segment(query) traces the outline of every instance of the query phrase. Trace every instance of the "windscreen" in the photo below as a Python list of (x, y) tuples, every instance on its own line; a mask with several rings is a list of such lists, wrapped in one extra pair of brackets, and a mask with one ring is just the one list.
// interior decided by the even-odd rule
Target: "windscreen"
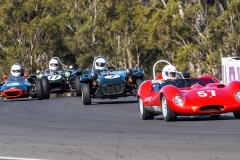
[(189, 79), (177, 79), (165, 81), (166, 82), (162, 83), (162, 86), (169, 85), (173, 85), (179, 88), (190, 87), (194, 84), (198, 84), (204, 86), (205, 86), (210, 83), (217, 83), (211, 78), (191, 78)]
[(16, 77), (12, 76), (8, 78), (6, 83), (8, 84), (9, 83), (23, 83), (24, 79), (24, 78), (20, 76), (21, 77)]

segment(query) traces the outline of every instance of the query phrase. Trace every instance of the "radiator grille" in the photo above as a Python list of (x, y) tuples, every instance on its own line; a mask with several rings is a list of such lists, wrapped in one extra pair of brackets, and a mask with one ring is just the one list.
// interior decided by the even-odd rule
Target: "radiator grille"
[(123, 92), (123, 85), (121, 84), (115, 84), (113, 85), (107, 85), (103, 87), (103, 90), (104, 94), (109, 95), (115, 94), (119, 94)]
[(6, 92), (4, 93), (8, 96), (19, 96), (20, 95), (20, 91), (11, 91), (10, 92)]

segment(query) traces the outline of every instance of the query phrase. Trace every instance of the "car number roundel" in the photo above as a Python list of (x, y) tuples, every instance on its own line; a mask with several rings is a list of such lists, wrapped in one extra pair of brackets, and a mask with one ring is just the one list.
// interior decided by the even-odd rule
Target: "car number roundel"
[(205, 97), (209, 95), (212, 96), (216, 96), (215, 90), (207, 90), (205, 91), (198, 91), (197, 93), (199, 97)]
[(11, 86), (20, 85), (20, 83), (14, 82), (12, 83), (10, 83), (5, 86)]
[(104, 77), (107, 79), (111, 79), (118, 78), (121, 76), (119, 75), (109, 75)]
[(62, 76), (60, 75), (50, 75), (52, 76), (48, 76), (48, 80), (58, 80), (62, 78)]

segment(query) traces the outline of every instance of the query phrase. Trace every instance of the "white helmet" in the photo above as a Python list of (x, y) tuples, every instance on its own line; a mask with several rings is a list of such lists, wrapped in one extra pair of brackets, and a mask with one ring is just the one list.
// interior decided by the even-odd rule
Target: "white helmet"
[(13, 76), (17, 77), (21, 75), (22, 68), (21, 65), (16, 63), (17, 64), (14, 64), (11, 68), (11, 72), (12, 76)]
[(176, 76), (178, 75), (176, 75), (178, 72), (176, 68), (172, 65), (168, 65), (164, 67), (162, 71), (162, 76), (164, 80), (171, 79), (176, 79)]
[(54, 71), (58, 70), (59, 64), (58, 60), (54, 59), (51, 59), (49, 63), (49, 68), (50, 70), (54, 70)]
[(103, 58), (97, 58), (95, 62), (95, 69), (102, 70), (106, 70), (107, 61)]

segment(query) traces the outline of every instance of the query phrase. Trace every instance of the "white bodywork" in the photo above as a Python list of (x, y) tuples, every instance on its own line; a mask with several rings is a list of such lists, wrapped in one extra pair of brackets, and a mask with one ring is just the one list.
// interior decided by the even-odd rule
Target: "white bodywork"
[(239, 81), (240, 79), (240, 57), (223, 57), (222, 60), (222, 82), (223, 84), (227, 84), (232, 81), (237, 80)]

